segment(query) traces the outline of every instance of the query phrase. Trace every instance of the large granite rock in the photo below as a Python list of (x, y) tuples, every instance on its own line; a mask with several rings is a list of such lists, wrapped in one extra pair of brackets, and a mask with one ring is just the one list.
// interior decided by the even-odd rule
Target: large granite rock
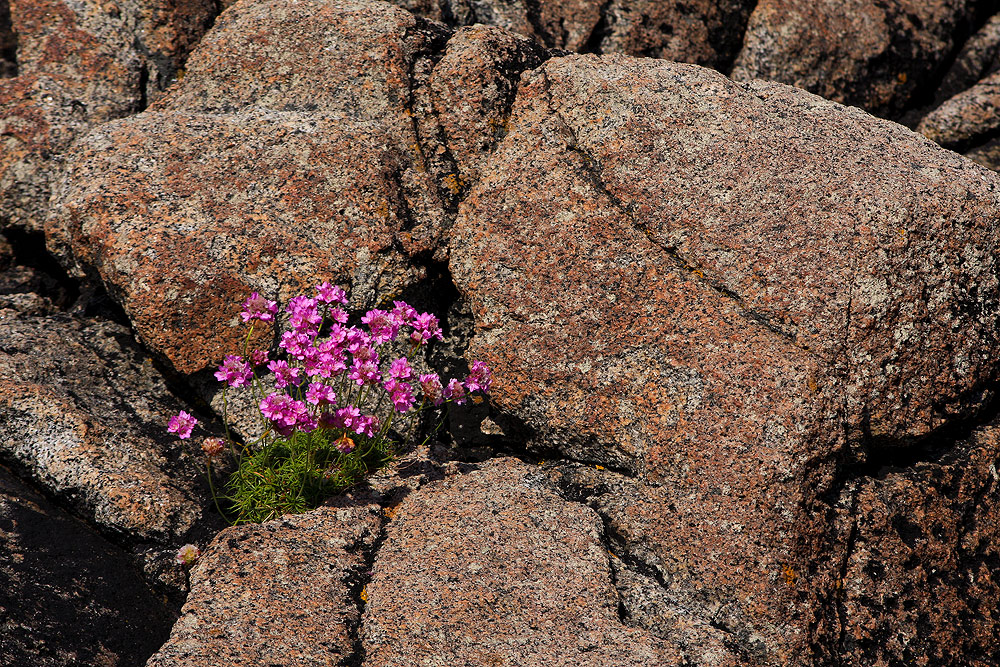
[(0, 645), (0, 663), (11, 666), (62, 667), (69, 665), (141, 665), (168, 634), (174, 615), (142, 579), (129, 556), (94, 533), (88, 526), (72, 518), (0, 467)]
[(779, 84), (738, 85), (705, 69), (662, 62), (577, 56), (551, 60), (522, 81), (508, 133), (464, 204), (452, 235), (450, 269), (472, 306), (478, 331), (469, 352), (494, 367), (494, 399), (514, 427), (521, 421), (540, 445), (637, 476), (635, 488), (617, 502), (633, 520), (628, 540), (644, 550), (671, 595), (701, 617), (725, 627), (748, 655), (769, 665), (805, 661), (839, 575), (828, 552), (840, 538), (827, 522), (843, 463), (908, 446), (983, 408), (996, 375), (997, 269), (994, 258), (998, 196), (996, 176), (902, 128)]
[[(182, 543), (200, 540), (221, 527), (222, 519), (212, 511), (198, 439), (181, 443), (164, 431), (169, 418), (185, 406), (171, 394), (147, 354), (137, 348), (129, 329), (111, 322), (61, 313), (49, 298), (29, 291), (0, 294), (0, 459), (14, 466), (132, 555), (149, 583), (178, 606), (186, 591), (185, 577), (172, 558)], [(14, 267), (0, 277), (0, 288), (10, 274), (19, 274), (24, 267)]]
[(108, 322), (75, 320), (65, 315), (34, 317), (5, 311), (0, 324), (0, 370), (0, 453), (25, 468), (46, 488), (69, 499), (83, 515), (90, 516), (100, 527), (136, 541), (171, 542), (181, 538), (198, 523), (208, 502), (199, 483), (200, 461), (196, 445), (178, 441), (165, 431), (169, 417), (182, 409), (148, 359), (137, 347), (124, 327)]
[(737, 80), (768, 79), (801, 87), (830, 99), (857, 106), (886, 117), (898, 117), (913, 101), (926, 103), (933, 94), (933, 88), (956, 49), (983, 18), (991, 3), (982, 0), (934, 1), (896, 0), (885, 2), (874, 0), (762, 0), (756, 5), (747, 27), (742, 50), (736, 60), (732, 75)]
[(356, 631), (360, 618), (362, 588), (370, 562), (370, 553), (381, 531), (382, 515), (377, 506), (323, 507), (307, 513), (270, 522), (229, 528), (216, 535), (191, 572), (191, 592), (167, 641), (149, 661), (146, 667), (183, 667), (285, 665), (307, 667), (357, 663)]
[(0, 66), (0, 81), (0, 227), (13, 225), (40, 231), (46, 216), (51, 179), (60, 166), (60, 155), (75, 138), (98, 123), (136, 112), (165, 89), (189, 51), (217, 13), (213, 0), (123, 0), (113, 3), (77, 3), (55, 0), (4, 0), (0, 20), (0, 51), (5, 65)]
[(483, 464), (482, 469), (426, 486), (406, 497), (393, 511), (386, 538), (377, 555), (367, 596), (363, 628), (364, 664), (373, 667), (396, 665), (680, 665), (687, 656), (704, 665), (730, 664), (718, 630), (697, 647), (698, 655), (684, 653), (675, 644), (629, 624), (617, 589), (602, 524), (591, 509), (562, 500), (546, 483), (542, 474), (515, 460), (502, 459)]
[[(191, 58), (184, 81), (143, 115), (105, 125), (82, 141), (57, 198), (57, 214), (47, 227), (52, 247), (111, 285), (144, 342), (184, 373), (204, 369), (235, 348), (243, 333), (237, 326), (238, 305), (252, 289), (282, 301), (326, 279), (350, 287), (355, 307), (397, 295), (425, 275), (424, 261), (436, 251), (463, 187), (459, 168), (472, 171), (480, 153), (489, 150), (506, 114), (519, 71), (535, 64), (545, 55), (524, 40), (487, 31), (464, 33), (454, 48), (443, 54), (449, 32), (388, 4), (316, 0), (309, 2), (243, 2), (227, 10)], [(462, 56), (470, 60), (461, 80), (450, 76)], [(439, 59), (448, 78), (433, 77)]]
[(400, 5), (415, 13), (456, 26), (480, 23), (499, 26), (534, 38), (549, 47), (581, 52), (611, 53), (616, 52), (699, 64), (720, 69), (728, 68), (740, 47), (744, 29), (755, 2), (750, 0), (698, 0), (682, 2), (649, 0), (625, 1), (576, 0), (572, 2), (508, 0), (394, 0)]

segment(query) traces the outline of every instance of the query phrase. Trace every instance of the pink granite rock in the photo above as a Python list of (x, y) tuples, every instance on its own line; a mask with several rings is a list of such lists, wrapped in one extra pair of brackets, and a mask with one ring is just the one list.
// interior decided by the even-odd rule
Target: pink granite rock
[[(170, 95), (137, 117), (104, 125), (81, 142), (57, 198), (57, 213), (47, 227), (51, 246), (112, 286), (144, 342), (186, 374), (215, 364), (245, 335), (238, 325), (238, 304), (253, 290), (283, 301), (324, 280), (347, 285), (358, 308), (395, 296), (425, 275), (424, 261), (436, 251), (463, 187), (459, 164), (470, 170), (490, 145), (510, 101), (517, 74), (543, 56), (538, 49), (517, 38), (489, 32), (465, 36), (442, 58), (448, 32), (385, 3), (314, 2), (244, 2), (227, 10), (190, 60), (185, 78)], [(440, 59), (446, 74), (454, 70), (456, 57), (470, 60), (462, 81), (434, 79), (434, 64)], [(474, 93), (482, 97), (470, 109), (466, 102)], [(496, 87), (496, 92), (478, 90), (480, 83)]]
[(382, 520), (378, 506), (328, 507), (270, 522), (229, 528), (219, 533), (205, 549), (190, 574), (191, 592), (167, 641), (149, 661), (146, 667), (180, 667), (290, 665), (305, 667), (345, 664), (355, 655), (354, 633), (360, 618), (360, 583), (368, 576), (366, 559), (379, 534)]
[(869, 0), (763, 0), (756, 5), (747, 27), (742, 50), (736, 60), (732, 75), (736, 80), (767, 79), (797, 86), (839, 102), (859, 106), (879, 115), (896, 118), (911, 102), (933, 96), (931, 88), (956, 49), (972, 31), (972, 26), (986, 18), (987, 3), (976, 0), (942, 1), (892, 0), (888, 2)]
[[(482, 465), (479, 470), (426, 486), (406, 497), (393, 511), (383, 546), (379, 549), (367, 593), (363, 630), (365, 665), (376, 667), (395, 665), (654, 665), (681, 664), (684, 657), (677, 647), (621, 619), (619, 598), (599, 518), (585, 506), (564, 501), (546, 485), (542, 474), (515, 460), (499, 459)], [(716, 630), (714, 641), (706, 640), (699, 664), (727, 665), (727, 653)]]
[(8, 30), (0, 24), (6, 66), (1, 68), (10, 78), (0, 78), (0, 226), (14, 225), (40, 231), (46, 215), (51, 178), (60, 165), (60, 155), (74, 139), (96, 124), (137, 111), (166, 88), (189, 51), (217, 13), (211, 0), (146, 0), (103, 3), (66, 3), (59, 0), (10, 0)]
[(102, 529), (131, 544), (140, 543), (171, 549), (206, 518), (202, 516), (209, 503), (206, 489), (199, 483), (201, 460), (194, 441), (181, 442), (165, 432), (167, 421), (182, 408), (144, 353), (136, 347), (126, 327), (103, 321), (76, 321), (63, 314), (36, 316), (0, 309), (0, 442), (0, 454), (27, 470), (42, 487), (63, 498)]
[[(996, 374), (997, 268), (994, 261), (997, 177), (900, 127), (779, 84), (740, 86), (708, 70), (669, 63), (616, 58), (568, 57), (550, 60), (521, 84), (508, 133), (463, 205), (451, 241), (451, 269), (476, 318), (477, 333), (469, 352), (493, 366), (495, 403), (545, 445), (581, 460), (634, 472), (640, 484), (620, 501), (622, 513), (632, 516), (632, 540), (651, 553), (672, 594), (728, 630), (747, 652), (768, 665), (804, 661), (823, 592), (837, 584), (824, 554), (834, 539), (824, 521), (840, 461), (866, 457), (865, 451), (900, 448), (982, 408)], [(812, 573), (804, 589), (787, 582), (799, 572)]]

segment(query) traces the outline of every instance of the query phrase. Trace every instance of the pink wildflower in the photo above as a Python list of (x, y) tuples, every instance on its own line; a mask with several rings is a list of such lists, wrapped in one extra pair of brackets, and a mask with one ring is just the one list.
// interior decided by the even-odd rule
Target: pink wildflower
[(371, 341), (370, 336), (363, 331), (355, 327), (349, 327), (346, 335), (347, 349), (351, 354), (356, 354), (359, 349), (363, 347), (370, 347)]
[(411, 377), (412, 369), (406, 357), (401, 357), (390, 363), (389, 375), (394, 378), (401, 379), (406, 379)]
[(265, 364), (269, 361), (268, 354), (267, 350), (258, 350), (256, 349), (251, 352), (250, 361), (253, 366), (257, 366)]
[(332, 424), (335, 428), (348, 429), (353, 428), (355, 421), (360, 415), (360, 410), (351, 404), (339, 409), (335, 412), (332, 420)]
[(461, 382), (456, 379), (451, 379), (443, 391), (443, 394), (446, 399), (452, 400), (457, 404), (462, 405), (465, 401), (466, 390)]
[(308, 349), (312, 344), (316, 336), (315, 332), (309, 331), (285, 331), (278, 346), (286, 350), (289, 354), (298, 359), (304, 358)]
[(368, 325), (374, 343), (378, 345), (395, 339), (398, 333), (400, 326), (388, 311), (376, 309), (368, 311), (362, 318), (362, 323)]
[(267, 396), (260, 402), (259, 407), (262, 414), (268, 419), (272, 421), (277, 421), (282, 420), (292, 401), (291, 397), (282, 393), (272, 393)]
[(466, 389), (470, 392), (480, 391), (484, 393), (488, 393), (492, 383), (491, 370), (483, 361), (475, 360), (470, 371), (469, 375), (464, 382)]
[(275, 360), (268, 363), (267, 367), (274, 375), (276, 388), (281, 389), (297, 381), (299, 375), (302, 370), (297, 367), (290, 367), (286, 361), (280, 360)]
[(252, 370), (250, 364), (238, 355), (227, 355), (217, 371), (214, 374), (217, 380), (221, 382), (225, 382), (231, 387), (238, 387), (242, 386), (248, 382), (252, 376)]
[(196, 545), (190, 544), (186, 544), (178, 550), (175, 556), (176, 563), (186, 567), (190, 567), (197, 561), (200, 556), (200, 550)]
[(355, 360), (348, 375), (348, 378), (355, 381), (359, 386), (373, 384), (379, 382), (381, 378), (380, 370), (376, 362), (372, 361), (361, 361)]
[(336, 400), (336, 395), (332, 387), (321, 383), (314, 383), (309, 385), (305, 395), (308, 402), (317, 405), (333, 404)]
[(332, 321), (338, 323), (342, 325), (347, 323), (349, 316), (345, 310), (341, 308), (333, 308), (329, 311), (329, 315)]
[(419, 377), (419, 382), (424, 395), (424, 399), (431, 402), (436, 406), (440, 406), (444, 403), (443, 388), (439, 375), (435, 373), (424, 374)]
[(190, 438), (194, 426), (198, 424), (198, 420), (185, 411), (180, 411), (178, 415), (171, 417), (168, 424), (168, 432), (177, 434), (178, 438), (182, 439), (186, 439)]
[(357, 434), (373, 437), (378, 430), (379, 426), (379, 419), (373, 415), (358, 416), (354, 421), (353, 428)]
[(412, 393), (412, 389), (410, 385), (399, 381), (395, 378), (390, 378), (383, 383), (383, 386), (388, 393), (393, 404), (397, 412), (404, 413), (408, 411), (412, 408), (415, 401)]
[(323, 303), (338, 303), (346, 305), (348, 301), (344, 290), (338, 286), (332, 286), (328, 281), (316, 286), (317, 300)]
[(414, 317), (416, 317), (417, 313), (416, 309), (402, 301), (394, 301), (394, 306), (393, 313), (401, 325), (410, 325)]
[(244, 310), (240, 313), (244, 323), (248, 323), (252, 320), (258, 320), (264, 322), (269, 322), (274, 320), (274, 316), (277, 311), (277, 305), (275, 301), (271, 301), (266, 299), (256, 292), (253, 292), (243, 305)]
[(316, 299), (310, 298), (303, 295), (292, 298), (286, 308), (290, 315), (290, 323), (295, 331), (304, 332), (314, 332), (319, 326), (322, 321), (322, 317), (317, 308)]
[(432, 337), (443, 341), (443, 336), (442, 331), (439, 326), (439, 321), (437, 317), (428, 313), (422, 313), (415, 316), (412, 323), (413, 331), (410, 336), (411, 341), (422, 345), (427, 343)]

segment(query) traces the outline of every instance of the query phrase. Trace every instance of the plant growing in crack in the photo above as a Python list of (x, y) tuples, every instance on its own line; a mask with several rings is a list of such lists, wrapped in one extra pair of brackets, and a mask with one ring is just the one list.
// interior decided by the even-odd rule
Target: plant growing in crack
[[(206, 438), (202, 445), (210, 488), (218, 509), (232, 524), (263, 521), (315, 508), (329, 496), (340, 493), (392, 460), (398, 444), (411, 440), (424, 411), (480, 399), (491, 388), (490, 369), (482, 361), (474, 361), (467, 378), (444, 380), (436, 373), (416, 375), (408, 359), (434, 339), (443, 340), (438, 318), (430, 313), (421, 313), (405, 302), (395, 301), (391, 310), (373, 309), (360, 318), (360, 326), (349, 325), (346, 294), (341, 288), (325, 283), (317, 286), (315, 296), (300, 295), (291, 299), (286, 308), (288, 327), (281, 335), (277, 353), (250, 347), (256, 325), (276, 322), (278, 305), (255, 292), (244, 302), (241, 317), (249, 327), (240, 354), (226, 356), (214, 376), (223, 384), (223, 417), (226, 439)], [(258, 413), (261, 435), (245, 443), (234, 434), (229, 416), (227, 394), (231, 390), (251, 391)], [(190, 438), (198, 420), (183, 411), (169, 420), (168, 431), (183, 439)], [(220, 489), (216, 486), (216, 465), (228, 447), (236, 466)], [(270, 381), (266, 383), (262, 369), (270, 371)]]

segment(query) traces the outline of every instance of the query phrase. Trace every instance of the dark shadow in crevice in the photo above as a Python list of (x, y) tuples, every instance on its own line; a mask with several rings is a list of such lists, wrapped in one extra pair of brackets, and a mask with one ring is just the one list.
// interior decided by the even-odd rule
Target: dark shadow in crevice
[(903, 440), (869, 437), (853, 448), (851, 460), (845, 463), (839, 475), (845, 482), (861, 477), (884, 478), (890, 474), (911, 469), (921, 463), (937, 463), (959, 444), (972, 436), (975, 430), (1000, 420), (1000, 393), (995, 382), (991, 382), (970, 392), (962, 403), (981, 406), (967, 415), (950, 419), (941, 426), (915, 440)]
[(22, 228), (13, 227), (4, 230), (3, 235), (10, 244), (13, 255), (13, 265), (31, 268), (37, 275), (39, 279), (24, 287), (50, 299), (59, 309), (68, 310), (77, 302), (81, 294), (81, 288), (78, 282), (69, 276), (60, 264), (46, 249), (44, 233), (28, 231)]
[[(925, 116), (947, 100), (940, 93), (941, 87), (969, 39), (982, 29), (990, 18), (1000, 11), (1000, 3), (996, 0), (980, 0), (969, 13), (968, 17), (957, 22), (952, 33), (953, 41), (950, 51), (927, 75), (922, 83), (915, 87), (904, 107), (896, 113), (886, 115), (887, 118), (914, 129)], [(913, 14), (909, 14), (904, 17), (921, 30), (919, 18)], [(890, 30), (891, 34), (898, 36), (906, 33), (902, 30)], [(901, 64), (904, 68), (907, 60), (905, 57)]]
[(604, 0), (601, 5), (600, 9), (599, 18), (592, 31), (583, 45), (579, 50), (579, 53), (600, 55), (604, 52), (602, 45), (604, 41), (610, 34), (611, 28), (608, 16), (611, 0)]
[(0, 0), (0, 78), (10, 78), (18, 76), (17, 49), (17, 35), (13, 28), (9, 4), (9, 0)]

